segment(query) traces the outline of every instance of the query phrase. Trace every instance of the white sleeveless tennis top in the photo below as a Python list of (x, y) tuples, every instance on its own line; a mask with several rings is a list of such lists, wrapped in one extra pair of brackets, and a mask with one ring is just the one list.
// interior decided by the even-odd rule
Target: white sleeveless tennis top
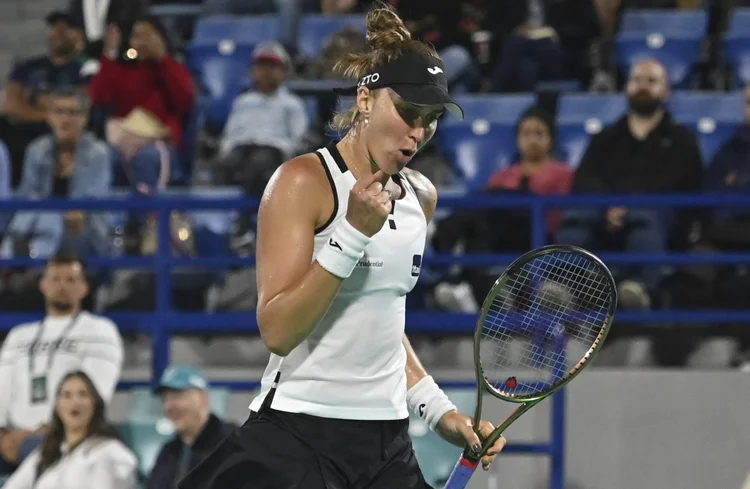
[[(407, 418), (405, 361), (406, 355), (402, 342), (405, 325), (405, 298), (418, 281), (426, 237), (427, 222), (415, 191), (404, 177), (398, 175), (397, 180), (405, 190), (405, 197), (396, 201), (391, 214), (380, 231), (374, 235), (357, 267), (345, 281), (326, 314), (311, 334), (285, 358), (272, 354), (262, 379), (261, 393), (251, 402), (250, 409), (258, 411), (280, 371), (278, 386), (271, 407), (277, 410), (331, 418), (361, 420), (391, 420)], [(334, 209), (331, 218), (321, 229), (316, 230), (313, 259), (327, 242), (335, 227), (346, 216), (349, 193), (355, 182), (334, 144), (317, 151), (333, 189)]]

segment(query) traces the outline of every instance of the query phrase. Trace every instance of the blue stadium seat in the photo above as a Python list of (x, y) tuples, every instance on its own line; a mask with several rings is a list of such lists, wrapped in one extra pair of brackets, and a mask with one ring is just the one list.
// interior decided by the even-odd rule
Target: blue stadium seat
[(254, 45), (264, 41), (278, 39), (279, 33), (279, 20), (277, 15), (238, 16), (222, 15), (213, 15), (199, 18), (196, 23), (191, 44), (197, 45), (208, 44), (216, 44), (223, 41), (231, 41), (238, 43)]
[(303, 99), (308, 117), (311, 123), (317, 119), (318, 113), (318, 99), (313, 96), (304, 96)]
[(441, 125), (464, 124), (468, 121), (485, 120), (489, 122), (515, 126), (520, 116), (536, 102), (535, 96), (530, 94), (508, 95), (459, 95), (454, 98), (464, 110), (465, 121), (459, 121), (449, 115), (441, 120)]
[(346, 27), (353, 27), (359, 29), (363, 34), (366, 32), (365, 15), (352, 14), (350, 15), (308, 15), (302, 18), (299, 25), (298, 44), (299, 54), (305, 58), (314, 58), (320, 53), (327, 39), (336, 32)]
[(623, 116), (627, 108), (627, 101), (624, 95), (618, 94), (607, 95), (597, 94), (569, 94), (561, 96), (559, 101), (557, 121), (558, 127), (557, 145), (562, 157), (572, 166), (577, 167), (592, 135), (597, 133)]
[(675, 120), (688, 126), (695, 132), (699, 140), (704, 159), (704, 164), (708, 165), (715, 154), (744, 121), (744, 98), (742, 92), (726, 93), (698, 92), (675, 92), (669, 103), (669, 107)]
[(686, 37), (673, 37), (658, 33), (648, 35), (634, 34), (621, 34), (615, 41), (615, 48), (618, 65), (622, 73), (628, 73), (633, 66), (642, 60), (648, 58), (654, 58), (664, 65), (668, 73), (669, 82), (672, 87), (685, 88), (691, 84), (693, 70), (699, 59), (703, 34)]
[(194, 44), (189, 47), (187, 53), (187, 60), (188, 66), (194, 75), (201, 90), (208, 98), (205, 115), (205, 121), (212, 128), (219, 131), (223, 128), (229, 115), (233, 101), (240, 93), (249, 86), (249, 71), (253, 46), (249, 44), (236, 44), (228, 41), (214, 44)]
[(697, 33), (705, 33), (708, 23), (708, 13), (703, 10), (685, 10), (629, 9), (624, 12), (620, 27), (620, 34), (634, 34), (647, 35), (655, 33), (659, 33), (669, 36), (691, 36)]
[(724, 58), (731, 72), (735, 86), (743, 86), (750, 81), (750, 8), (738, 8), (732, 12), (729, 23), (723, 42)]
[(447, 157), (454, 165), (459, 177), (469, 190), (475, 190), (483, 187), (494, 170), (512, 164), (516, 151), (516, 126), (521, 115), (536, 102), (535, 96), (528, 94), (518, 95), (464, 95), (456, 97), (457, 102), (463, 107), (465, 120), (458, 120), (450, 116), (442, 117), (436, 137), (438, 145)]
[(708, 22), (708, 13), (703, 10), (684, 11), (678, 10), (650, 10), (627, 10), (624, 14), (620, 29), (615, 42), (618, 64), (621, 70), (627, 73), (633, 65), (643, 58), (652, 57), (662, 62), (668, 70), (671, 86), (684, 87), (689, 83), (691, 71), (699, 59), (701, 44), (707, 32)]

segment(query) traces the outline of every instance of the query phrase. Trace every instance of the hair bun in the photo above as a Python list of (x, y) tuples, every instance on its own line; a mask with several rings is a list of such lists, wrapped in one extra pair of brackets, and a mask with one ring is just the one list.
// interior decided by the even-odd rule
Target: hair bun
[(367, 42), (371, 49), (378, 50), (392, 46), (411, 39), (411, 35), (401, 18), (397, 15), (393, 9), (388, 7), (381, 7), (371, 10), (368, 14), (366, 20), (367, 33), (366, 38)]

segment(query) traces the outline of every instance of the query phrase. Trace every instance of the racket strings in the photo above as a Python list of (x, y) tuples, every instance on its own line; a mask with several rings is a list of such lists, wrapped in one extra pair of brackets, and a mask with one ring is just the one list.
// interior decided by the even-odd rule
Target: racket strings
[[(613, 296), (611, 282), (595, 262), (584, 255), (561, 251), (533, 257), (507, 278), (495, 295), (485, 317), (479, 345), (479, 354), (487, 382), (505, 396), (523, 398), (548, 391), (561, 381), (585, 358), (597, 342), (604, 327)], [(566, 347), (571, 340), (579, 345), (580, 354), (568, 354)]]

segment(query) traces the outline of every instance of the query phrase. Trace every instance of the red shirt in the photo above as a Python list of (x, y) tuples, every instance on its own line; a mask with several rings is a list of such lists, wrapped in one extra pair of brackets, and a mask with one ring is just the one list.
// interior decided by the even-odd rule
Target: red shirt
[[(548, 160), (539, 169), (529, 176), (528, 186), (531, 193), (542, 195), (569, 195), (572, 185), (574, 171), (569, 165), (552, 160)], [(499, 170), (492, 174), (487, 184), (488, 188), (516, 190), (520, 188), (522, 179), (524, 175), (520, 165), (516, 164), (507, 168)], [(561, 210), (552, 210), (547, 215), (547, 232), (554, 234), (561, 224), (562, 214)]]
[(169, 56), (153, 61), (147, 61), (135, 64), (125, 64), (117, 63), (103, 56), (99, 73), (93, 79), (89, 88), (90, 96), (94, 105), (107, 105), (111, 107), (113, 117), (126, 117), (133, 108), (140, 107), (150, 112), (164, 123), (171, 131), (173, 143), (178, 147), (182, 141), (182, 125), (184, 116), (191, 108), (194, 96), (194, 88), (190, 72), (181, 64)]

